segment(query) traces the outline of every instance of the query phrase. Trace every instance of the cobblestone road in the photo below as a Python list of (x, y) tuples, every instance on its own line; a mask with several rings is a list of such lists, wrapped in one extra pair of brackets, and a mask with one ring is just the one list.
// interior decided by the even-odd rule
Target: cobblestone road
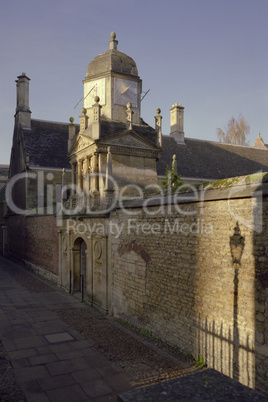
[[(0, 342), (0, 390), (1, 401), (76, 401), (116, 401), (118, 393), (130, 389), (163, 381), (197, 371), (193, 363), (185, 360), (182, 355), (173, 356), (168, 348), (142, 337), (138, 332), (123, 325), (114, 319), (104, 315), (74, 297), (5, 259), (1, 258), (0, 263)], [(62, 337), (71, 336), (74, 342), (66, 342), (63, 337), (59, 342), (49, 342), (49, 335)]]

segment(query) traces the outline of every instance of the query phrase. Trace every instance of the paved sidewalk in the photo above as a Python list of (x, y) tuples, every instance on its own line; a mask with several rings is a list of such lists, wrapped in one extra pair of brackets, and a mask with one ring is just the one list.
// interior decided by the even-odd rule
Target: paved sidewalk
[(128, 376), (113, 365), (100, 353), (79, 333), (59, 318), (56, 312), (57, 309), (83, 307), (80, 301), (53, 286), (51, 292), (40, 292), (36, 293), (26, 289), (12, 275), (17, 269), (13, 263), (0, 257), (0, 339), (13, 367), (18, 383), (21, 387), (27, 400), (31, 402), (62, 401), (66, 402), (87, 401), (117, 401), (117, 395), (132, 388)]

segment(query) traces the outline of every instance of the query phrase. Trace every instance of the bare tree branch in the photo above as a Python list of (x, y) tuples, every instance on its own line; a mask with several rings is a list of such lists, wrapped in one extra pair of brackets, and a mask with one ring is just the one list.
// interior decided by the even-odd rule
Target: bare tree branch
[(231, 144), (240, 145), (249, 145), (249, 141), (246, 141), (246, 137), (248, 136), (250, 130), (250, 126), (249, 125), (241, 114), (240, 113), (239, 118), (237, 122), (234, 117), (231, 118), (228, 123), (227, 127), (226, 132), (219, 128), (218, 127), (216, 131), (219, 142), (227, 143)]

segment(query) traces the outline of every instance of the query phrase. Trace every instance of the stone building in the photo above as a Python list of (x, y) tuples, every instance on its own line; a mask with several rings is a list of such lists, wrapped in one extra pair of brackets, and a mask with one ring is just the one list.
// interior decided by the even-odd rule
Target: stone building
[[(170, 135), (163, 135), (161, 122), (162, 118), (160, 109), (157, 109), (154, 128), (145, 123), (141, 116), (141, 105), (142, 83), (135, 61), (130, 57), (117, 49), (118, 41), (112, 32), (108, 51), (100, 54), (89, 63), (84, 81), (84, 106), (81, 112), (79, 125), (74, 124), (73, 117), (67, 124), (32, 119), (29, 103), (29, 79), (24, 72), (17, 80), (17, 102), (10, 165), (9, 179), (24, 172), (25, 178), (16, 181), (18, 191), (14, 191), (14, 204), (27, 209), (46, 208), (51, 200), (53, 191), (53, 203), (60, 202), (62, 183), (72, 183), (83, 189), (97, 191), (100, 197), (104, 198), (107, 152), (109, 146), (111, 152), (113, 176), (118, 185), (135, 184), (142, 187), (159, 182), (159, 178), (164, 177), (167, 165), (171, 165), (175, 153), (177, 169), (185, 183), (194, 183), (244, 175), (267, 170), (268, 165), (267, 148), (259, 134), (253, 147), (248, 147), (187, 138), (184, 133), (184, 106), (175, 103), (170, 110)], [(91, 172), (101, 175), (90, 183)], [(47, 194), (46, 187), (52, 185), (54, 189)]]
[[(94, 58), (88, 65), (84, 82), (84, 93), (79, 125), (75, 125), (72, 117), (67, 124), (31, 119), (29, 104), (29, 79), (24, 73), (17, 79), (17, 102), (9, 178), (6, 195), (9, 210), (5, 218), (5, 254), (18, 259), (70, 292), (80, 292), (89, 303), (110, 314), (122, 317), (138, 326), (147, 328), (157, 336), (196, 356), (203, 354), (209, 365), (254, 388), (265, 389), (268, 378), (262, 367), (267, 367), (267, 293), (268, 251), (267, 179), (268, 163), (268, 149), (259, 135), (254, 148), (186, 138), (184, 134), (184, 107), (178, 103), (172, 106), (170, 112), (170, 135), (163, 135), (160, 110), (156, 110), (155, 127), (151, 127), (141, 118), (141, 104), (142, 82), (133, 59), (118, 50), (116, 36), (112, 32), (108, 50)], [(220, 182), (185, 195), (148, 197), (149, 190), (154, 189), (172, 161), (185, 183)], [(239, 258), (235, 256), (234, 250), (240, 250)]]

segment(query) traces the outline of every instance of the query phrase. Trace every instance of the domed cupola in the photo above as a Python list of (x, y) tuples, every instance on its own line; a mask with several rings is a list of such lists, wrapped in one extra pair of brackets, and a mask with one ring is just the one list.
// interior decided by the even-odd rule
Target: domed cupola
[(138, 70), (135, 61), (129, 56), (117, 50), (118, 41), (116, 39), (116, 35), (113, 31), (110, 36), (109, 46), (109, 50), (100, 54), (91, 61), (87, 67), (86, 76), (84, 82), (84, 105), (85, 109), (91, 109), (96, 95), (100, 97), (100, 103), (102, 107), (102, 115), (112, 120), (125, 122), (125, 116), (126, 106), (130, 101), (134, 112), (133, 117), (133, 123), (140, 124), (140, 98), (142, 90), (142, 81), (138, 75)]
[(104, 73), (111, 72), (133, 76), (138, 77), (138, 70), (135, 61), (129, 56), (117, 50), (118, 41), (114, 39), (116, 38), (116, 35), (113, 31), (110, 36), (112, 38), (109, 42), (110, 48), (107, 52), (102, 53), (96, 57), (89, 63), (86, 74), (86, 78), (92, 78), (99, 75)]

